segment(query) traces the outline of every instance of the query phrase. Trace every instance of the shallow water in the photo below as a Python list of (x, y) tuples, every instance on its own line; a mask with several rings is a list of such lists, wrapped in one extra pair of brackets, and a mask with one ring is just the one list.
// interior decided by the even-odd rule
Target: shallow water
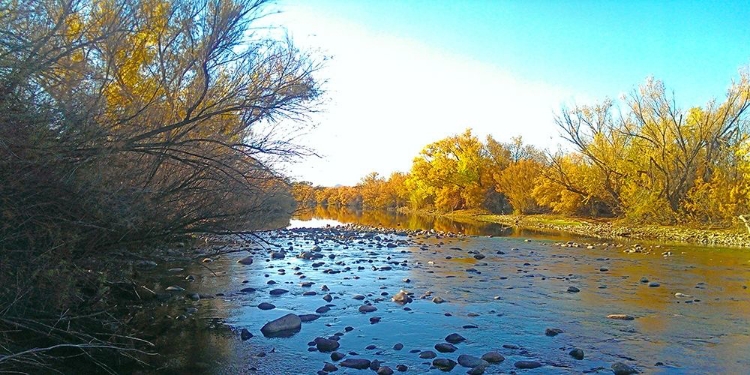
[[(169, 351), (170, 365), (159, 373), (198, 373), (314, 374), (331, 360), (328, 353), (308, 352), (308, 343), (319, 336), (328, 337), (341, 332), (339, 352), (348, 353), (346, 358), (376, 359), (395, 369), (398, 364), (408, 365), (408, 373), (442, 373), (410, 350), (431, 350), (450, 333), (458, 333), (467, 338), (454, 353), (438, 354), (438, 358), (456, 359), (460, 353), (479, 356), (494, 349), (506, 357), (505, 362), (488, 367), (485, 373), (612, 373), (610, 365), (621, 361), (645, 373), (687, 374), (704, 373), (747, 373), (750, 366), (750, 251), (733, 249), (663, 246), (644, 247), (641, 252), (625, 253), (633, 244), (596, 244), (586, 239), (594, 248), (560, 246), (573, 238), (513, 233), (499, 227), (452, 223), (463, 232), (483, 235), (459, 236), (407, 236), (396, 233), (345, 237), (335, 228), (325, 228), (331, 221), (294, 221), (293, 227), (310, 225), (324, 228), (283, 230), (262, 235), (264, 242), (237, 246), (248, 251), (217, 257), (213, 263), (194, 265), (162, 282), (184, 286), (190, 292), (222, 296), (181, 303), (198, 309), (163, 338), (162, 347)], [(317, 320), (302, 325), (301, 331), (288, 338), (264, 338), (260, 332), (262, 325), (289, 312), (307, 314), (324, 305), (322, 285), (329, 287), (333, 306)], [(414, 302), (401, 306), (389, 299), (402, 288), (414, 293)], [(294, 258), (297, 253), (310, 250), (317, 244), (325, 258), (313, 261)], [(514, 369), (515, 361), (536, 360), (544, 366), (531, 370)], [(286, 259), (270, 260), (268, 251), (288, 250)], [(577, 361), (567, 354), (573, 348), (583, 349), (586, 358)], [(378, 309), (365, 315), (356, 309), (367, 301)], [(608, 314), (627, 314), (636, 318), (630, 321), (607, 319)], [(248, 266), (235, 263), (250, 252), (256, 261)], [(255, 336), (244, 342), (239, 338), (239, 329), (246, 328)], [(290, 293), (275, 297), (267, 293), (274, 288), (286, 288)], [(388, 225), (397, 228), (412, 229), (413, 220)], [(256, 306), (263, 301), (273, 303), (277, 308), (263, 311)], [(559, 328), (564, 332), (552, 337), (544, 335), (547, 328)], [(338, 367), (337, 374), (368, 372)], [(186, 273), (196, 275), (194, 283), (183, 280)], [(448, 301), (441, 304), (431, 302), (434, 295)], [(463, 374), (468, 369), (457, 366), (451, 373)], [(251, 293), (239, 293), (245, 286), (258, 289)], [(569, 285), (581, 289), (578, 293), (567, 292)], [(381, 317), (380, 323), (370, 324), (370, 317)], [(306, 291), (317, 291), (317, 296), (301, 296)], [(357, 293), (366, 296), (364, 301), (352, 299)], [(397, 342), (405, 345), (401, 351), (392, 349)], [(302, 281), (315, 282), (311, 287), (299, 286)], [(473, 258), (477, 251), (486, 257), (480, 260)], [(312, 267), (314, 262), (326, 262), (321, 267)], [(420, 299), (429, 290), (432, 297)], [(340, 273), (324, 273), (328, 268)]]

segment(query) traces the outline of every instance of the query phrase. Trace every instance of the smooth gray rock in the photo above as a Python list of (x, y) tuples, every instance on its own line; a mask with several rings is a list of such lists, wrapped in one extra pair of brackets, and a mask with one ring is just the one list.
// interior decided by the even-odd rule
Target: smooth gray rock
[(237, 263), (245, 265), (250, 265), (253, 263), (253, 259), (251, 256), (247, 256), (247, 257), (241, 259), (237, 261)]
[(290, 313), (270, 322), (267, 323), (260, 329), (264, 336), (290, 336), (297, 332), (299, 332), (301, 328), (301, 319), (296, 315)]
[(450, 359), (442, 358), (436, 358), (438, 359), (434, 359), (432, 365), (437, 368), (444, 371), (450, 371), (455, 367), (457, 363), (454, 361)]
[(542, 366), (540, 362), (534, 361), (518, 361), (514, 363), (514, 367), (521, 369), (532, 369), (537, 368)]
[(481, 358), (482, 359), (490, 363), (499, 363), (504, 361), (505, 357), (499, 353), (495, 351), (491, 352), (489, 352), (484, 354)]
[(477, 357), (465, 354), (461, 354), (457, 359), (458, 364), (464, 367), (470, 368), (474, 368), (480, 366), (486, 366), (490, 364), (488, 362)]
[(615, 363), (611, 366), (611, 367), (615, 375), (628, 375), (640, 373), (638, 371), (631, 367), (623, 363), (619, 362)]
[(579, 360), (583, 360), (584, 358), (584, 352), (582, 349), (578, 348), (575, 348), (569, 352), (569, 355), (575, 359)]
[(455, 333), (452, 333), (445, 338), (445, 341), (452, 344), (456, 344), (462, 342), (466, 340), (464, 337), (459, 334)]
[(339, 363), (340, 366), (343, 367), (358, 369), (367, 369), (370, 367), (371, 361), (366, 359), (356, 358), (349, 358)]
[(331, 352), (339, 348), (340, 345), (338, 341), (334, 340), (326, 339), (327, 338), (318, 337), (314, 341), (319, 352)]
[(447, 353), (454, 352), (458, 349), (453, 344), (447, 343), (439, 343), (434, 346), (437, 351), (443, 353)]

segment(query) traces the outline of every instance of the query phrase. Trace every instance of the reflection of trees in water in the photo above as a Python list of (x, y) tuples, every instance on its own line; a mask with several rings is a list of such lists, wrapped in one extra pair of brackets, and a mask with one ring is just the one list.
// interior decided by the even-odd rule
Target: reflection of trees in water
[(428, 230), (433, 229), (437, 231), (459, 233), (470, 235), (493, 235), (508, 234), (507, 228), (497, 224), (472, 221), (461, 222), (446, 218), (412, 214), (405, 214), (393, 211), (381, 210), (353, 210), (345, 208), (317, 206), (297, 213), (296, 218), (300, 220), (325, 219), (335, 220), (346, 224), (350, 223), (371, 226), (415, 230)]

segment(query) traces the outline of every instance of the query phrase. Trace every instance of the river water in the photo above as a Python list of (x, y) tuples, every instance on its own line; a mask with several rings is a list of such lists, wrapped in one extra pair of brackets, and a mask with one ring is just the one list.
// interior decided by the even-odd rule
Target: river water
[[(162, 289), (173, 284), (204, 297), (197, 301), (178, 296), (170, 302), (173, 309), (186, 312), (157, 343), (169, 360), (154, 373), (259, 374), (314, 374), (331, 361), (330, 354), (309, 350), (308, 343), (317, 337), (340, 336), (338, 351), (350, 358), (376, 359), (393, 368), (404, 364), (410, 373), (443, 373), (431, 366), (432, 360), (419, 358), (419, 351), (435, 350), (448, 334), (457, 333), (466, 338), (453, 353), (437, 353), (439, 358), (457, 359), (460, 354), (479, 356), (494, 350), (504, 355), (506, 361), (486, 367), (485, 373), (528, 373), (532, 374), (587, 373), (612, 374), (611, 365), (620, 362), (645, 373), (682, 374), (750, 374), (750, 251), (739, 249), (629, 243), (611, 243), (564, 235), (513, 231), (498, 225), (464, 223), (385, 213), (354, 214), (340, 211), (320, 211), (293, 219), (289, 229), (261, 234), (260, 240), (221, 245), (241, 252), (211, 257), (212, 262), (182, 266), (186, 270), (167, 275), (153, 288)], [(303, 324), (300, 332), (288, 338), (264, 338), (259, 329), (267, 322), (289, 313), (308, 314), (327, 304), (331, 308), (317, 319)], [(375, 235), (336, 228), (344, 222), (395, 228), (389, 232)], [(403, 289), (413, 293), (414, 301), (404, 306), (391, 301), (391, 296)], [(316, 247), (324, 257), (314, 261), (294, 257)], [(517, 361), (537, 361), (542, 367), (521, 371), (513, 366)], [(582, 349), (586, 356), (580, 361), (567, 354), (574, 348)], [(238, 265), (237, 260), (249, 254), (254, 257), (253, 265)], [(357, 310), (365, 302), (378, 309), (365, 315)], [(339, 367), (337, 374), (375, 373)], [(238, 332), (245, 327), (254, 336), (243, 342)], [(287, 251), (284, 259), (271, 259), (270, 251)], [(608, 319), (611, 314), (628, 314), (633, 320)], [(285, 288), (289, 293), (271, 297), (270, 289)], [(271, 311), (257, 308), (262, 301), (276, 305)], [(420, 229), (434, 229), (436, 233), (408, 234)], [(545, 334), (548, 328), (563, 331), (553, 337)], [(451, 373), (462, 374), (469, 370), (458, 365)], [(328, 293), (334, 299), (329, 303), (321, 298)], [(434, 303), (436, 295), (447, 302)], [(257, 291), (240, 292), (250, 286)], [(196, 281), (184, 280), (189, 273)]]

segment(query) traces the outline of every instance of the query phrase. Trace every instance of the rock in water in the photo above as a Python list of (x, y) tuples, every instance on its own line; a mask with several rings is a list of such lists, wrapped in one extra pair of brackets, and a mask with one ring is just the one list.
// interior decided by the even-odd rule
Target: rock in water
[(349, 358), (339, 363), (340, 366), (343, 367), (358, 369), (367, 369), (370, 367), (371, 361), (366, 359), (354, 358)]
[(615, 375), (628, 375), (640, 373), (638, 371), (631, 367), (623, 363), (619, 362), (615, 363), (611, 367)]
[(574, 286), (569, 286), (567, 290), (570, 293), (576, 293), (580, 292), (580, 289)]
[(462, 342), (466, 340), (464, 337), (459, 334), (455, 333), (452, 333), (445, 338), (445, 341), (450, 343), (452, 344), (456, 344)]
[(532, 369), (537, 368), (542, 366), (540, 362), (534, 361), (518, 361), (513, 365), (517, 368), (522, 369)]
[(576, 348), (569, 352), (569, 355), (575, 359), (579, 360), (583, 360), (584, 358), (584, 352), (582, 349)]
[(436, 350), (442, 353), (454, 352), (458, 349), (453, 344), (447, 343), (439, 343), (434, 346)]
[(611, 314), (606, 317), (610, 319), (621, 320), (632, 320), (636, 319), (632, 316), (625, 314)]
[(240, 333), (242, 341), (245, 341), (253, 337), (252, 333), (251, 333), (245, 328), (243, 328)]
[(250, 265), (253, 263), (253, 259), (251, 256), (247, 256), (247, 257), (241, 259), (237, 261), (237, 263), (245, 265)]
[(450, 371), (455, 367), (457, 363), (454, 361), (450, 359), (440, 358), (438, 358), (433, 360), (433, 366), (441, 370), (446, 371)]
[(390, 367), (386, 366), (382, 366), (378, 368), (376, 372), (377, 375), (392, 375), (394, 372)]
[(363, 305), (358, 308), (359, 312), (364, 313), (373, 312), (377, 310), (378, 309), (374, 306), (370, 305)]
[(267, 323), (260, 329), (265, 337), (285, 336), (290, 336), (297, 332), (299, 332), (301, 328), (301, 319), (296, 315), (291, 313)]
[(331, 352), (339, 348), (340, 345), (338, 341), (334, 340), (326, 339), (327, 338), (318, 337), (314, 341), (318, 350), (321, 352)]
[(490, 363), (499, 363), (504, 361), (505, 359), (506, 358), (499, 353), (497, 352), (489, 352), (485, 354), (480, 358)]
[(563, 332), (561, 329), (557, 328), (547, 328), (545, 331), (545, 335), (548, 336), (553, 337)]
[(469, 355), (465, 354), (461, 354), (457, 359), (458, 364), (464, 367), (470, 368), (474, 368), (480, 366), (485, 366), (489, 365), (489, 363), (479, 358)]

